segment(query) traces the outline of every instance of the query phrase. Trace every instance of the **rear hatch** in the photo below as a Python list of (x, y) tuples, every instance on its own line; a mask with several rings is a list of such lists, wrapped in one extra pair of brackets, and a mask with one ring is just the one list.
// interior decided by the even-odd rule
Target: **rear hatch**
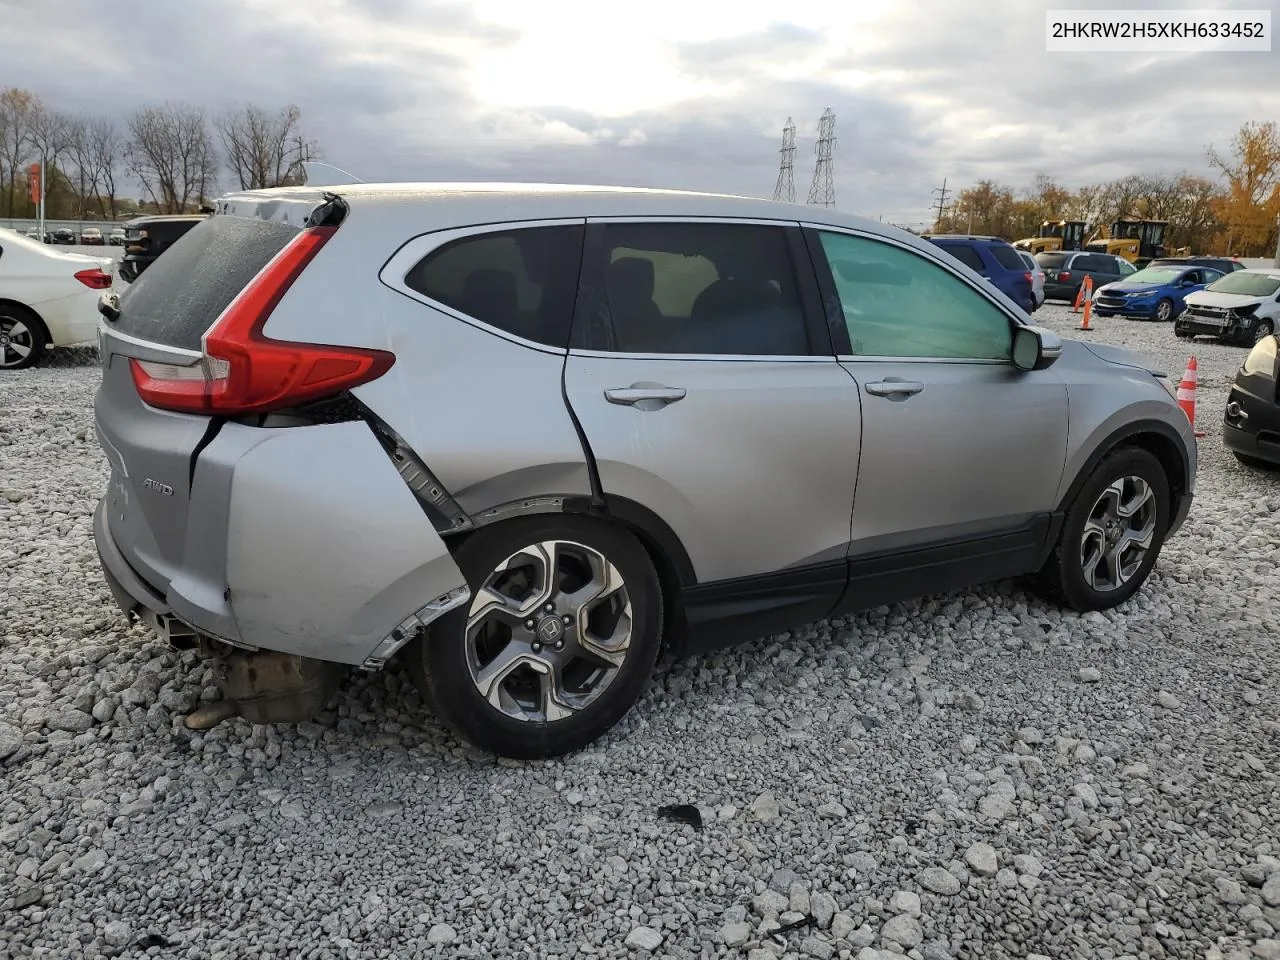
[(157, 380), (169, 375), (197, 388), (203, 335), (254, 277), (301, 232), (300, 226), (266, 220), (225, 216), (212, 218), (192, 229), (117, 299), (118, 316), (108, 303), (100, 335), (103, 378), (95, 402), (97, 432), (112, 469), (107, 496), (109, 530), (136, 571), (162, 594), (182, 562), (195, 456), (216, 430), (216, 418), (198, 410), (165, 409), (143, 402), (138, 382), (148, 370)]

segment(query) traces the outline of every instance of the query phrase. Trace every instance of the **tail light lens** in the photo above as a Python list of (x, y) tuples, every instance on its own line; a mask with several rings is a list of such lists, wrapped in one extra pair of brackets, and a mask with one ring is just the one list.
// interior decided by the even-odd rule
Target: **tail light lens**
[(1033, 281), (1033, 276), (1031, 272), (1025, 272), (1024, 277), (1029, 283)]
[(369, 382), (384, 374), (396, 360), (393, 354), (379, 350), (273, 340), (262, 335), (263, 326), (286, 292), (334, 233), (336, 227), (312, 227), (296, 236), (237, 296), (203, 338), (203, 357), (193, 365), (181, 366), (131, 359), (131, 373), (140, 397), (151, 406), (174, 411), (226, 416), (264, 413), (306, 403)]
[(1061, 271), (1058, 276), (1060, 280), (1070, 280), (1072, 275), (1070, 271)]
[(74, 274), (75, 279), (91, 289), (109, 289), (112, 285), (112, 277), (97, 267), (80, 271)]

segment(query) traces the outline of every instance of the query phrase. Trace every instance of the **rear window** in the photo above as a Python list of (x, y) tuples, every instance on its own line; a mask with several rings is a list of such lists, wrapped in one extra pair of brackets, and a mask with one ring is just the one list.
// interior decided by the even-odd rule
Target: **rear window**
[(977, 271), (983, 271), (985, 266), (979, 253), (973, 247), (966, 244), (938, 243), (937, 245), (969, 267)]
[(142, 340), (193, 350), (201, 349), (201, 337), (233, 299), (274, 256), (299, 232), (299, 227), (276, 222), (224, 215), (214, 216), (189, 231), (156, 259), (120, 297), (120, 317), (111, 327)]
[(1015, 249), (1008, 245), (992, 244), (989, 248), (998, 263), (1006, 269), (1025, 272), (1026, 266), (1022, 261)]
[(1069, 258), (1069, 254), (1059, 253), (1044, 252), (1036, 255), (1035, 259), (1042, 268), (1048, 270), (1060, 270), (1065, 266)]

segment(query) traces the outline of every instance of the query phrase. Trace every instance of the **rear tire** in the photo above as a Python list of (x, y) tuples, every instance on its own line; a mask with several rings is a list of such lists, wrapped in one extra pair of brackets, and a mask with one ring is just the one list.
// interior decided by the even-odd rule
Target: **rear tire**
[(1044, 567), (1033, 580), (1033, 586), (1047, 598), (1082, 612), (1108, 609), (1127, 601), (1145, 582), (1157, 560), (1170, 520), (1169, 483), (1163, 467), (1152, 453), (1136, 447), (1122, 447), (1108, 454), (1094, 469), (1070, 505), (1057, 543)]
[(23, 308), (13, 305), (0, 305), (0, 369), (11, 370), (31, 367), (41, 359), (48, 345), (48, 337), (43, 324), (34, 314)]
[(643, 692), (661, 649), (663, 597), (655, 568), (641, 543), (624, 528), (583, 517), (556, 515), (517, 519), (476, 531), (453, 554), (471, 589), (472, 601), (438, 620), (406, 652), (408, 670), (428, 705), (459, 737), (484, 750), (515, 759), (540, 759), (572, 752), (600, 738), (628, 712)]

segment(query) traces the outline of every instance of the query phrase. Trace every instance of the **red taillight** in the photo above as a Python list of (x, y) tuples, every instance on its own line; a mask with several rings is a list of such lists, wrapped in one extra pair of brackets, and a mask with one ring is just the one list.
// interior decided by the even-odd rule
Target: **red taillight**
[(1023, 275), (1028, 282), (1032, 282), (1033, 276), (1031, 272), (1028, 272)]
[(1070, 271), (1061, 271), (1058, 275), (1059, 280), (1067, 280), (1071, 279), (1071, 275)]
[(112, 285), (112, 277), (98, 268), (92, 268), (77, 272), (73, 277), (91, 289), (109, 289)]
[(204, 357), (194, 365), (183, 367), (131, 359), (132, 377), (141, 398), (154, 407), (183, 412), (224, 415), (263, 413), (312, 401), (366, 383), (384, 374), (396, 360), (393, 354), (385, 351), (273, 340), (261, 335), (266, 320), (293, 283), (337, 229), (333, 227), (314, 227), (301, 232), (242, 290), (204, 337)]

